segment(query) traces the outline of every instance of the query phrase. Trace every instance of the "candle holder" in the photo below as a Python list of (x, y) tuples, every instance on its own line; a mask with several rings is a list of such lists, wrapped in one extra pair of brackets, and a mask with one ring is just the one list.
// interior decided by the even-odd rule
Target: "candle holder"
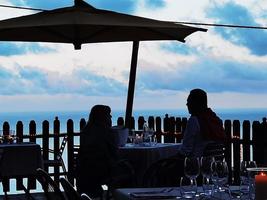
[(254, 168), (247, 168), (249, 174), (250, 186), (250, 199), (254, 200), (266, 200), (267, 198), (267, 167), (256, 167)]

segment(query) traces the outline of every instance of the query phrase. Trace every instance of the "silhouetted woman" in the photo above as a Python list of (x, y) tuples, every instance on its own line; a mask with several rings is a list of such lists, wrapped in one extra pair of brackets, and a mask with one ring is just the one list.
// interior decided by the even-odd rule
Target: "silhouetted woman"
[(91, 110), (88, 121), (81, 133), (80, 150), (78, 158), (77, 175), (77, 188), (80, 193), (85, 193), (94, 198), (97, 197), (101, 197), (103, 192), (101, 185), (105, 183), (105, 181), (110, 175), (111, 166), (116, 162), (117, 158), (117, 148), (114, 142), (114, 139), (110, 133), (111, 124), (111, 110), (109, 106), (101, 105), (95, 105)]
[(208, 109), (207, 100), (207, 95), (205, 91), (201, 89), (192, 89), (187, 99), (187, 104), (188, 110), (191, 115), (187, 123), (184, 135), (181, 149), (181, 153), (185, 156), (202, 156), (204, 150), (207, 144), (213, 142), (217, 142), (221, 143), (225, 142), (226, 137), (224, 131), (222, 121), (209, 107)]

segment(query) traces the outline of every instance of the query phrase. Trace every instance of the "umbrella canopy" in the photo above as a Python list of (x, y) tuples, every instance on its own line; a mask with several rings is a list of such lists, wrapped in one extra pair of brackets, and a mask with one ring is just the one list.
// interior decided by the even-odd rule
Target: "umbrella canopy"
[(76, 49), (80, 49), (82, 44), (87, 43), (111, 42), (134, 41), (129, 83), (128, 95), (126, 111), (126, 124), (128, 127), (128, 122), (132, 114), (132, 108), (134, 92), (135, 79), (138, 51), (139, 41), (168, 40), (176, 40), (184, 43), (184, 38), (196, 31), (206, 31), (206, 29), (199, 28), (168, 22), (139, 17), (101, 9), (94, 8), (94, 7), (81, 0), (75, 0), (75, 5), (71, 7), (66, 7), (48, 11), (44, 11), (34, 14), (0, 21), (0, 41), (17, 41), (40, 42), (67, 43), (72, 43)]

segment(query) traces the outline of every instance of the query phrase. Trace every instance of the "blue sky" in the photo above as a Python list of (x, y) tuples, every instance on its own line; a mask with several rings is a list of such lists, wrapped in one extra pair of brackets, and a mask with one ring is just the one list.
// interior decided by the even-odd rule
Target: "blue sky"
[[(258, 30), (203, 27), (208, 28), (208, 32), (197, 32), (187, 37), (185, 44), (174, 41), (150, 42), (140, 42), (134, 109), (166, 109), (185, 108), (186, 98), (190, 90), (194, 88), (202, 88), (208, 92), (210, 106), (218, 108), (267, 108), (267, 30)], [(131, 43), (88, 44), (82, 46), (82, 50), (74, 51), (72, 45), (67, 44), (0, 42), (0, 106), (5, 111), (74, 110), (83, 110), (97, 103), (109, 104), (113, 109), (125, 109), (131, 53)], [(162, 20), (231, 24), (257, 26), (267, 26), (267, 2), (258, 0), (224, 0), (220, 1), (198, 0), (175, 1), (171, 0), (87, 0), (93, 7)], [(50, 0), (0, 0), (0, 4), (47, 9), (56, 8), (73, 5), (73, 0), (62, 0), (58, 1)], [(0, 19), (30, 14), (32, 11), (19, 10), (0, 8)]]

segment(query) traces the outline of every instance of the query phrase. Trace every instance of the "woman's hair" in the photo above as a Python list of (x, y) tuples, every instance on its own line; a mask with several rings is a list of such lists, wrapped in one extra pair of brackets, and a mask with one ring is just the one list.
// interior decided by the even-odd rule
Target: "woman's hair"
[(88, 124), (92, 125), (95, 124), (111, 127), (111, 108), (109, 106), (103, 105), (97, 105), (93, 106), (89, 115)]

